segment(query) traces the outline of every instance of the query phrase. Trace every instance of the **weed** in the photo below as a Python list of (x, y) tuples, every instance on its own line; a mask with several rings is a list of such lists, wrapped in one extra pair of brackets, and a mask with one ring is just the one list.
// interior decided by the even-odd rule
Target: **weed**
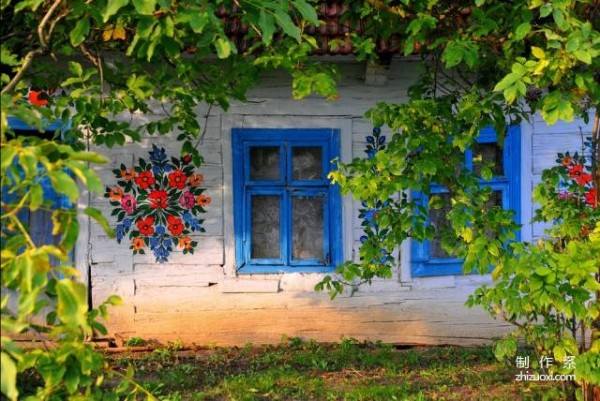
[(146, 345), (147, 343), (147, 341), (140, 337), (130, 337), (132, 338), (128, 338), (124, 343), (124, 346), (128, 347), (141, 346)]

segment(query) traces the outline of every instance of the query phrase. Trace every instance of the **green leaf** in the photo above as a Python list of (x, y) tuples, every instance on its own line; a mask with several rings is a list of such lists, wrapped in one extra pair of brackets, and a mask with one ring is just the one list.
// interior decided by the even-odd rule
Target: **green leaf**
[(81, 152), (76, 152), (71, 155), (71, 159), (76, 160), (84, 161), (92, 163), (104, 164), (109, 163), (109, 159), (102, 155), (94, 152), (84, 151), (79, 151)]
[(77, 202), (79, 195), (79, 191), (78, 186), (74, 179), (69, 175), (63, 171), (58, 170), (56, 171), (52, 171), (48, 173), (52, 186), (57, 193), (61, 193), (66, 195), (71, 202)]
[(152, 15), (155, 10), (156, 6), (156, 1), (154, 0), (132, 0), (134, 6), (136, 10), (139, 14), (146, 15)]
[(312, 24), (317, 25), (318, 23), (318, 17), (315, 8), (311, 5), (305, 0), (293, 0), (293, 4), (295, 8), (299, 11), (304, 19)]
[(0, 167), (2, 171), (3, 174), (8, 169), (17, 153), (18, 152), (14, 149), (9, 147), (4, 146), (1, 151), (0, 154)]
[(217, 56), (221, 59), (225, 59), (225, 58), (229, 57), (232, 52), (232, 49), (231, 42), (227, 40), (222, 38), (218, 38), (215, 42), (215, 48), (217, 52)]
[(9, 355), (1, 351), (0, 358), (2, 368), (1, 381), (1, 392), (5, 395), (11, 400), (18, 400), (19, 392), (16, 386), (17, 371), (17, 367), (15, 362)]
[(545, 59), (545, 54), (544, 50), (538, 47), (534, 46), (532, 46), (531, 49), (531, 51), (534, 56), (535, 57), (539, 59)]
[(573, 54), (577, 59), (585, 63), (586, 64), (592, 64), (592, 57), (590, 52), (585, 50), (578, 50), (573, 53)]
[(259, 19), (258, 24), (262, 32), (262, 39), (263, 43), (267, 44), (271, 42), (272, 40), (275, 29), (275, 22), (274, 18), (271, 14), (266, 12), (265, 10), (261, 10), (259, 15)]
[(88, 33), (89, 35), (90, 25), (88, 18), (83, 18), (78, 20), (77, 24), (75, 26), (71, 31), (69, 35), (72, 46), (77, 46), (84, 42)]
[(522, 40), (531, 30), (531, 24), (528, 22), (524, 22), (517, 27), (515, 31), (515, 35), (514, 39), (517, 40)]
[(30, 186), (29, 190), (30, 196), (30, 203), (29, 208), (33, 211), (37, 210), (42, 205), (44, 201), (43, 193), (43, 189), (40, 184), (35, 183)]
[(58, 297), (56, 309), (57, 315), (60, 320), (67, 324), (74, 324), (83, 328), (87, 328), (87, 321), (86, 317), (87, 311), (87, 302), (86, 287), (81, 283), (76, 282), (69, 279), (60, 279), (56, 285), (56, 290)]
[(279, 8), (275, 13), (276, 19), (279, 26), (283, 29), (284, 33), (300, 42), (301, 36), (300, 30), (293, 22), (289, 14)]
[(108, 0), (108, 3), (102, 15), (103, 19), (104, 24), (105, 23), (122, 8), (129, 4), (129, 0)]
[(103, 229), (109, 236), (114, 237), (114, 233), (111, 229), (108, 221), (104, 215), (97, 209), (92, 207), (88, 207), (83, 210), (84, 214), (90, 217), (96, 221)]

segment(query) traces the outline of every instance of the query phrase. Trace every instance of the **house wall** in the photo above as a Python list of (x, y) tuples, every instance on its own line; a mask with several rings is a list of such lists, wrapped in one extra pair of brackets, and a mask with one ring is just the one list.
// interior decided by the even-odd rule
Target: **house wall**
[[(340, 65), (343, 78), (339, 86), (339, 98), (336, 102), (313, 97), (300, 101), (292, 100), (289, 81), (276, 74), (266, 77), (260, 87), (249, 94), (247, 103), (236, 103), (226, 112), (213, 108), (202, 123), (206, 128), (206, 135), (200, 146), (205, 162), (200, 171), (205, 177), (206, 194), (212, 198), (205, 217), (206, 232), (197, 236), (199, 243), (193, 256), (173, 252), (169, 261), (162, 265), (154, 263), (152, 255), (132, 255), (128, 245), (109, 238), (96, 223), (82, 219), (82, 234), (77, 247), (77, 266), (91, 285), (92, 301), (95, 306), (112, 294), (119, 294), (125, 304), (111, 309), (111, 318), (107, 325), (109, 331), (119, 339), (136, 336), (164, 341), (177, 339), (187, 343), (225, 345), (279, 342), (283, 336), (338, 342), (343, 337), (408, 344), (479, 344), (510, 330), (510, 325), (490, 319), (481, 309), (469, 309), (464, 306), (467, 297), (479, 285), (490, 280), (487, 276), (449, 276), (413, 279), (410, 275), (409, 244), (403, 245), (399, 264), (393, 279), (377, 281), (360, 289), (354, 296), (344, 294), (331, 301), (327, 293), (315, 293), (313, 287), (324, 275), (303, 273), (236, 275), (234, 262), (231, 129), (255, 127), (336, 128), (341, 131), (342, 161), (364, 155), (365, 139), (373, 127), (362, 115), (379, 101), (400, 102), (407, 99), (406, 89), (417, 78), (418, 62), (393, 60), (385, 86), (365, 85), (365, 64), (350, 61)], [(528, 221), (532, 215), (531, 188), (540, 178), (541, 170), (554, 164), (556, 151), (577, 148), (579, 138), (577, 126), (561, 124), (547, 128), (537, 116), (530, 124), (523, 124), (523, 218)], [(96, 169), (107, 185), (116, 182), (111, 170), (123, 163), (131, 167), (140, 155), (146, 157), (152, 143), (165, 147), (169, 154), (179, 155), (180, 145), (171, 137), (149, 137), (118, 149), (92, 148), (109, 156), (112, 163)], [(344, 259), (356, 258), (361, 229), (357, 210), (361, 206), (348, 197), (343, 200)], [(87, 195), (81, 200), (110, 214), (111, 206), (101, 195)], [(532, 240), (542, 235), (543, 226), (528, 226), (523, 228), (523, 240)]]

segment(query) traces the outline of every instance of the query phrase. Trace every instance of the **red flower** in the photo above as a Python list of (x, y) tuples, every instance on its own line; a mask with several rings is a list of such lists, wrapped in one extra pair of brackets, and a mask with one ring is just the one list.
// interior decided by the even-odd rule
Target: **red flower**
[(137, 177), (135, 177), (135, 181), (138, 186), (143, 189), (147, 189), (149, 186), (154, 184), (155, 183), (155, 179), (151, 171), (143, 171), (139, 173)]
[(590, 205), (594, 208), (598, 205), (599, 200), (598, 199), (597, 189), (595, 188), (591, 188), (590, 190), (586, 192), (584, 196), (585, 196), (586, 203)]
[(173, 173), (169, 174), (168, 179), (169, 177), (169, 187), (173, 188), (184, 189), (186, 185), (187, 176), (180, 170), (175, 170)]
[(166, 191), (162, 190), (156, 190), (151, 192), (150, 192), (149, 196), (150, 202), (150, 207), (153, 209), (158, 209), (156, 208), (165, 209), (168, 205), (168, 196)]
[(591, 175), (587, 174), (588, 173), (583, 172), (583, 166), (579, 164), (577, 164), (572, 167), (568, 169), (568, 171), (570, 178), (575, 180), (578, 184), (578, 185), (583, 186), (587, 183), (592, 181), (592, 179)]
[(173, 216), (168, 216), (167, 218), (168, 226), (168, 230), (174, 235), (180, 235), (182, 232), (184, 228), (183, 222), (180, 218)]
[(153, 226), (154, 222), (154, 218), (151, 216), (147, 216), (147, 217), (139, 219), (136, 223), (138, 227), (138, 229), (142, 235), (152, 235), (154, 232), (154, 228)]
[(49, 97), (47, 93), (42, 91), (36, 91), (30, 90), (28, 95), (29, 101), (31, 104), (41, 106), (45, 106), (47, 105), (49, 101)]

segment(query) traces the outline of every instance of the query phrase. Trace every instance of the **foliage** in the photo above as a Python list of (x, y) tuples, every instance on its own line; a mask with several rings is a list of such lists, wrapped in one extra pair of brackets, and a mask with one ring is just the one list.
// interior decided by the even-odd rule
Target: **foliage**
[[(514, 294), (503, 283), (511, 282), (514, 269), (526, 269), (537, 259), (551, 263), (542, 270), (547, 280), (555, 280), (555, 274), (563, 274), (564, 281), (557, 280), (548, 288), (560, 288), (564, 308), (578, 309), (577, 321), (584, 320), (594, 339), (598, 337), (600, 324), (594, 307), (584, 319), (576, 302), (585, 284), (584, 294), (590, 295), (598, 285), (600, 274), (597, 265), (591, 265), (596, 252), (593, 240), (566, 242), (556, 249), (548, 244), (537, 248), (513, 244), (517, 227), (510, 212), (487, 206), (491, 189), (481, 185), (491, 174), (490, 168), (482, 165), (480, 177), (463, 168), (465, 150), (472, 148), (479, 130), (493, 126), (502, 145), (508, 124), (517, 124), (538, 112), (547, 124), (581, 118), (586, 122), (594, 111), (593, 150), (598, 153), (600, 90), (600, 7), (597, 2), (588, 0), (568, 0), (553, 2), (538, 0), (521, 0), (510, 2), (487, 0), (439, 1), (408, 0), (404, 1), (374, 1), (367, 4), (351, 4), (348, 19), (359, 16), (365, 20), (364, 31), (356, 40), (358, 45), (390, 37), (399, 43), (405, 55), (420, 55), (425, 68), (418, 83), (409, 90), (410, 100), (402, 104), (379, 104), (367, 113), (374, 126), (391, 131), (388, 144), (372, 158), (356, 159), (339, 167), (332, 177), (344, 193), (350, 193), (368, 208), (378, 208), (373, 222), (379, 229), (377, 236), (361, 244), (359, 263), (348, 262), (337, 268), (338, 277), (327, 277), (316, 288), (329, 290), (334, 297), (346, 283), (354, 285), (380, 277), (389, 277), (393, 268), (392, 260), (378, 264), (379, 247), (394, 255), (405, 240), (424, 241), (439, 235), (427, 221), (428, 211), (441, 208), (443, 203), (439, 196), (430, 196), (432, 184), (446, 187), (451, 204), (441, 235), (443, 250), (464, 260), (464, 273), (493, 271), (498, 284), (493, 297), (477, 298), (488, 311), (495, 311), (495, 305), (510, 303)], [(570, 205), (562, 214), (555, 209), (545, 217), (548, 222), (558, 218), (556, 230), (570, 230), (573, 236), (595, 219), (590, 211), (582, 220)], [(532, 306), (517, 296), (513, 306), (523, 308), (517, 315), (533, 325), (540, 312), (531, 310)], [(595, 348), (586, 343), (587, 357), (580, 356), (581, 365), (593, 371)], [(538, 328), (538, 337), (551, 337), (559, 330), (548, 320)], [(600, 183), (598, 164), (594, 161), (590, 173), (595, 189)], [(414, 191), (422, 192), (430, 201), (426, 206), (409, 195)], [(576, 196), (592, 197), (590, 183), (587, 189), (579, 188)], [(581, 372), (578, 380), (597, 382), (595, 376)], [(578, 263), (571, 263), (567, 270), (567, 254), (587, 267), (577, 270)], [(547, 295), (534, 301), (549, 309)], [(528, 269), (528, 280), (543, 281)], [(572, 344), (558, 354), (573, 350)], [(573, 283), (565, 277), (574, 273)], [(591, 258), (585, 263), (582, 254)]]
[[(116, 236), (119, 243), (127, 233), (132, 240), (130, 248), (134, 254), (145, 254), (144, 248), (149, 247), (153, 252), (157, 262), (161, 263), (166, 262), (174, 246), (179, 246), (185, 254), (193, 254), (197, 242), (188, 236), (193, 232), (203, 232), (202, 221), (197, 216), (201, 213), (205, 213), (205, 208), (210, 202), (210, 198), (202, 193), (206, 190), (200, 187), (204, 176), (196, 173), (189, 156), (181, 159), (173, 157), (169, 160), (164, 149), (154, 145), (150, 155), (150, 163), (140, 157), (138, 166), (129, 169), (123, 164), (113, 171), (118, 180), (118, 185), (113, 188), (106, 187), (105, 196), (115, 208), (111, 214), (117, 217), (119, 223), (116, 227)], [(135, 222), (137, 229), (132, 227)]]
[(469, 304), (481, 304), (493, 315), (499, 315), (518, 326), (514, 332), (497, 344), (496, 353), (501, 358), (514, 356), (518, 339), (522, 337), (535, 346), (538, 357), (549, 356), (562, 363), (569, 357), (575, 357), (570, 370), (563, 367), (561, 373), (574, 373), (579, 381), (600, 384), (600, 339), (591, 332), (600, 311), (600, 301), (594, 297), (600, 286), (595, 275), (600, 267), (600, 210), (595, 188), (591, 184), (590, 165), (585, 162), (598, 156), (587, 158), (577, 152), (572, 155), (568, 152), (558, 154), (557, 167), (544, 171), (541, 184), (534, 190), (534, 198), (540, 205), (535, 217), (535, 221), (552, 223), (552, 227), (547, 230), (547, 237), (534, 244), (513, 244), (511, 257), (493, 273), (498, 278), (494, 287), (481, 287), (470, 297)]
[[(106, 315), (108, 305), (118, 303), (115, 297), (89, 311), (85, 284), (77, 282), (77, 271), (68, 265), (68, 255), (73, 249), (79, 230), (77, 209), (52, 211), (44, 189), (49, 180), (54, 190), (76, 204), (81, 193), (79, 185), (87, 186), (90, 191), (103, 191), (103, 186), (87, 163), (105, 162), (104, 157), (82, 150), (90, 145), (119, 146), (147, 135), (177, 132), (177, 141), (182, 142), (182, 159), (199, 166), (203, 162), (199, 150), (206, 128), (200, 125), (204, 115), (196, 106), (203, 102), (212, 107), (227, 109), (232, 99), (244, 101), (247, 90), (255, 84), (261, 71), (272, 68), (288, 70), (294, 80), (293, 93), (299, 98), (314, 91), (326, 96), (335, 96), (331, 68), (311, 62), (307, 55), (317, 44), (306, 37), (303, 29), (318, 22), (315, 8), (305, 0), (276, 1), (228, 0), (211, 2), (114, 0), (94, 2), (54, 0), (1, 1), (1, 101), (2, 191), (9, 191), (14, 201), (2, 200), (2, 280), (2, 393), (11, 400), (26, 396), (17, 392), (16, 379), (18, 372), (33, 372), (43, 379), (33, 391), (32, 399), (113, 399), (134, 398), (144, 393), (132, 380), (130, 371), (123, 373), (111, 370), (98, 352), (83, 340), (106, 330), (97, 319)], [(61, 238), (59, 245), (33, 243), (22, 215), (44, 209), (53, 216), (53, 233)], [(21, 137), (8, 126), (8, 116), (15, 117), (42, 134), (50, 124), (64, 144)], [(236, 18), (249, 28), (245, 40), (249, 47), (241, 51), (227, 34), (227, 18)], [(25, 350), (10, 338), (18, 335), (36, 336), (52, 342), (48, 348)], [(110, 226), (97, 210), (89, 208), (82, 211), (98, 221), (108, 231)], [(134, 114), (144, 123), (135, 126), (130, 119)], [(125, 377), (121, 384), (116, 385), (115, 375)], [(168, 248), (163, 240), (163, 252), (156, 257), (162, 258)]]
[[(2, 161), (2, 270), (2, 393), (9, 399), (62, 399), (78, 395), (87, 399), (99, 399), (107, 397), (132, 399), (142, 391), (131, 379), (132, 371), (122, 374), (112, 370), (102, 356), (85, 339), (96, 333), (106, 334), (106, 330), (100, 320), (106, 318), (108, 306), (120, 304), (120, 298), (113, 296), (93, 309), (88, 310), (86, 285), (78, 281), (79, 272), (69, 265), (69, 255), (73, 250), (79, 230), (78, 211), (72, 208), (58, 208), (46, 197), (43, 185), (46, 180), (50, 182), (52, 190), (67, 197), (72, 202), (76, 202), (79, 196), (78, 186), (72, 177), (76, 177), (92, 191), (102, 191), (102, 183), (87, 163), (102, 163), (107, 161), (102, 156), (84, 151), (76, 151), (70, 146), (33, 137), (19, 137), (10, 141), (3, 141), (1, 149)], [(52, 233), (60, 238), (57, 244), (36, 244), (32, 239), (31, 230), (23, 216), (28, 213), (52, 213)], [(40, 376), (41, 384), (31, 389), (32, 394), (20, 394), (16, 386), (17, 375), (26, 373)], [(48, 346), (25, 349), (12, 339), (17, 335), (27, 335), (39, 341), (48, 342)], [(102, 382), (121, 375), (125, 379), (119, 387), (103, 396)], [(86, 208), (83, 212), (107, 228), (108, 224), (96, 209)]]

